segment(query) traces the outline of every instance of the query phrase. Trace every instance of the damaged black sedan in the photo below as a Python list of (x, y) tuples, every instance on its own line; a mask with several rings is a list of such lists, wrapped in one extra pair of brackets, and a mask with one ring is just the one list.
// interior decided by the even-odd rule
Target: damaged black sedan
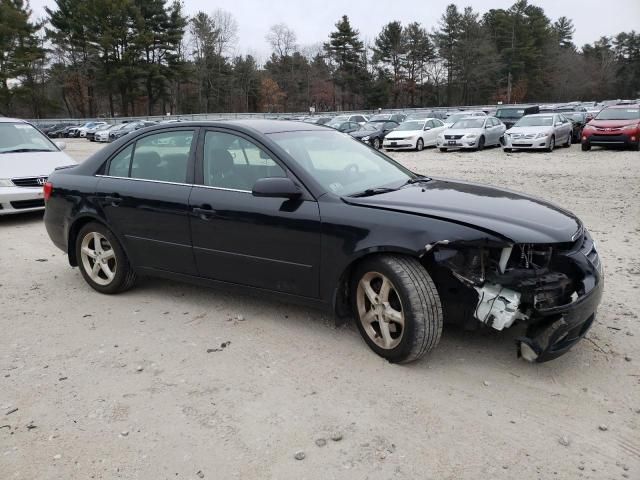
[(339, 318), (354, 317), (364, 339), (374, 352), (395, 363), (417, 360), (439, 343), (444, 322), (500, 330), (523, 325), (516, 352), (526, 360), (542, 362), (558, 357), (575, 345), (592, 326), (603, 289), (603, 273), (595, 242), (578, 218), (553, 204), (514, 192), (465, 182), (431, 178), (411, 172), (382, 153), (342, 133), (302, 122), (256, 121), (171, 123), (148, 128), (120, 139), (77, 166), (56, 170), (43, 189), (46, 202), (45, 225), (53, 243), (67, 253), (71, 266), (78, 267), (87, 283), (99, 293), (114, 294), (132, 287), (138, 277), (147, 275), (267, 293), (282, 300), (328, 308)]

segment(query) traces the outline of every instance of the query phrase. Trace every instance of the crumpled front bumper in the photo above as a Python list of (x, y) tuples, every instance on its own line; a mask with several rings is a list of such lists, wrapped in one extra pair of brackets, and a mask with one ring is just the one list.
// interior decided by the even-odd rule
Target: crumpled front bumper
[(568, 351), (585, 336), (595, 321), (598, 306), (601, 300), (604, 289), (604, 274), (602, 264), (593, 241), (587, 234), (582, 250), (567, 254), (584, 275), (583, 284), (585, 293), (574, 301), (566, 305), (536, 310), (530, 321), (526, 334), (516, 340), (518, 348), (518, 355), (529, 361), (544, 362), (557, 358)]

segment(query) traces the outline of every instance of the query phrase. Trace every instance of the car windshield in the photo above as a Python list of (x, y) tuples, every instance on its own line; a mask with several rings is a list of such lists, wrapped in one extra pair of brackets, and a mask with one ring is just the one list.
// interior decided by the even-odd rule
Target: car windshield
[(609, 108), (600, 111), (596, 117), (597, 120), (635, 120), (640, 119), (640, 108)]
[(451, 128), (454, 129), (463, 129), (478, 128), (482, 128), (484, 124), (485, 119), (481, 118), (471, 118), (469, 119), (463, 119), (453, 124)]
[(370, 117), (369, 121), (371, 122), (375, 122), (386, 121), (391, 119), (391, 115), (389, 114), (379, 114), (371, 117)]
[(326, 190), (342, 196), (358, 194), (376, 189), (398, 188), (417, 176), (382, 154), (366, 146), (352, 137), (336, 132), (329, 130), (325, 131), (301, 131), (269, 134), (272, 140), (289, 153), (294, 160)]
[(136, 128), (138, 124), (138, 122), (131, 122), (131, 123), (124, 124), (126, 125), (121, 129), (124, 130), (132, 130)]
[(382, 129), (384, 125), (385, 124), (378, 122), (374, 122), (376, 123), (368, 123), (364, 125), (360, 128), (360, 131), (378, 131)]
[(462, 112), (460, 113), (453, 114), (446, 118), (447, 123), (455, 123), (462, 119), (473, 115), (469, 112)]
[(524, 114), (525, 110), (521, 108), (507, 108), (503, 109), (497, 109), (495, 116), (499, 118), (521, 118)]
[(425, 122), (424, 120), (419, 120), (415, 121), (407, 121), (400, 124), (395, 130), (398, 131), (410, 131), (421, 130), (424, 128)]
[(32, 152), (36, 151), (49, 152), (58, 151), (52, 142), (37, 129), (26, 123), (0, 122), (0, 154), (7, 153)]
[(109, 124), (105, 124), (103, 125), (98, 126), (96, 130), (98, 131), (110, 129), (113, 126)]
[(549, 116), (526, 116), (520, 119), (514, 126), (517, 127), (542, 126), (553, 126), (553, 116)]
[(334, 127), (338, 126), (347, 121), (348, 121), (348, 117), (344, 116), (337, 116), (339, 117), (334, 117), (329, 123), (328, 121), (328, 125)]

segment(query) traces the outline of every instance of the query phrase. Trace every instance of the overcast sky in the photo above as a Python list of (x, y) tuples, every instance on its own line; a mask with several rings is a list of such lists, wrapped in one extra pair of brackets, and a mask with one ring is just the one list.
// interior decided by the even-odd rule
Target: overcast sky
[[(414, 21), (420, 22), (430, 31), (437, 26), (440, 17), (449, 3), (456, 3), (460, 9), (471, 6), (482, 14), (492, 8), (509, 8), (516, 0), (471, 0), (461, 1), (441, 0), (325, 0), (314, 1), (292, 0), (184, 0), (186, 14), (192, 14), (201, 10), (207, 12), (220, 8), (231, 12), (237, 21), (239, 29), (238, 53), (251, 53), (264, 60), (270, 51), (265, 36), (270, 26), (283, 21), (295, 30), (300, 45), (308, 45), (326, 41), (328, 34), (343, 14), (348, 15), (353, 26), (360, 31), (362, 38), (372, 42), (384, 24), (393, 20), (399, 20), (404, 24)], [(604, 35), (614, 35), (620, 32), (640, 29), (640, 0), (533, 0), (529, 3), (540, 6), (553, 21), (563, 15), (572, 19), (576, 28), (574, 42), (579, 46), (592, 42)], [(44, 16), (44, 6), (55, 6), (54, 0), (30, 0), (35, 16)]]

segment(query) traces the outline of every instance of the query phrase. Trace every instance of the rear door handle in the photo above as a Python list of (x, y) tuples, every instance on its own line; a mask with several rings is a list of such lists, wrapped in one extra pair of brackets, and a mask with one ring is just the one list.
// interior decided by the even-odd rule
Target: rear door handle
[(104, 197), (103, 197), (105, 202), (110, 204), (115, 207), (119, 205), (122, 201), (122, 198), (117, 194), (111, 194), (113, 195), (108, 195)]

